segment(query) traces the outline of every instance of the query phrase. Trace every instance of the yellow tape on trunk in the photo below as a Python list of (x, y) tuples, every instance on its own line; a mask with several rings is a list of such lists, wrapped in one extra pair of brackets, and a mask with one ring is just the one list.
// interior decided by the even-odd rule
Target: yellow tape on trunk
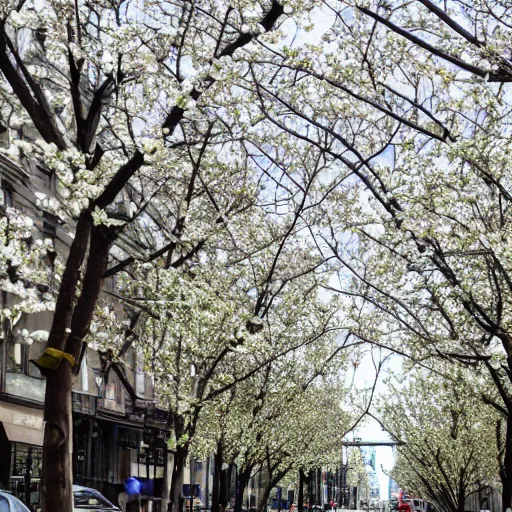
[(38, 367), (53, 370), (55, 370), (59, 368), (62, 361), (64, 359), (68, 361), (72, 368), (75, 366), (75, 358), (71, 354), (49, 347), (47, 347), (41, 357), (34, 362)]

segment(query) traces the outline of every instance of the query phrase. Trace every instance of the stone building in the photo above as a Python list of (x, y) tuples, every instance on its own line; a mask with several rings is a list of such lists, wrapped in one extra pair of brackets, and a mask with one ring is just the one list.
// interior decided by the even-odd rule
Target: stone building
[[(73, 474), (75, 483), (93, 487), (115, 502), (123, 487), (124, 479), (130, 476), (153, 477), (161, 488), (169, 461), (167, 446), (169, 426), (166, 412), (158, 407), (155, 401), (151, 379), (143, 371), (141, 356), (132, 348), (124, 355), (123, 364), (113, 364), (107, 373), (107, 362), (97, 350), (86, 348), (73, 392), (74, 447), (73, 454)], [(0, 462), (0, 488), (8, 489), (31, 505), (37, 505), (42, 453), (45, 382), (36, 366), (30, 362), (42, 354), (46, 343), (34, 336), (28, 339), (26, 334), (48, 331), (51, 325), (52, 313), (46, 312), (24, 315), (13, 325), (5, 318), (0, 327)], [(34, 222), (33, 239), (48, 238), (53, 240), (56, 254), (65, 256), (71, 240), (61, 220), (36, 206), (36, 193), (53, 194), (55, 186), (52, 175), (29, 164), (23, 169), (0, 152), (0, 209), (4, 215), (6, 206), (17, 208), (30, 217)], [(0, 294), (0, 310), (12, 305), (15, 298), (4, 291)], [(3, 145), (7, 144), (6, 131), (0, 129)], [(50, 257), (45, 265), (54, 265)]]

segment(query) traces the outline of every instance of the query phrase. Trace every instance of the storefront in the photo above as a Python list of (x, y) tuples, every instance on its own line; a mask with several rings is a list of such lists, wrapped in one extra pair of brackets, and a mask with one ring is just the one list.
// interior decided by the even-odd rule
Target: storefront
[[(132, 407), (120, 414), (101, 406), (98, 397), (73, 392), (73, 469), (74, 483), (95, 488), (116, 504), (119, 494), (124, 491), (124, 480), (131, 476), (153, 480), (156, 495), (160, 495), (166, 473), (165, 468), (169, 463), (166, 442), (168, 438), (166, 411), (154, 410), (134, 411)], [(37, 504), (41, 470), (43, 435), (43, 409), (0, 400), (0, 489), (9, 490), (26, 503)]]
[(42, 458), (43, 430), (43, 411), (0, 401), (0, 461), (0, 487), (10, 491), (27, 503), (36, 504), (38, 499), (38, 491)]
[(166, 447), (168, 432), (162, 428), (167, 425), (167, 417), (164, 411), (135, 413), (131, 407), (122, 415), (106, 408), (102, 399), (73, 392), (73, 430), (74, 436), (73, 447), (73, 473), (74, 483), (95, 488), (111, 501), (117, 504), (119, 494), (124, 491), (124, 481), (130, 477), (139, 477), (153, 480), (156, 494), (161, 494), (166, 464), (168, 459)]

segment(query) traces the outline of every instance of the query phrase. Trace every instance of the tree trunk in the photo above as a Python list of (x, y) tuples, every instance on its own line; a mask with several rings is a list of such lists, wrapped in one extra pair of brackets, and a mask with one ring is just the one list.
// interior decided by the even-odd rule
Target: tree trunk
[(214, 470), (212, 488), (212, 501), (211, 512), (220, 512), (221, 492), (221, 476), (223, 459), (222, 448), (222, 443), (220, 440), (217, 444), (217, 448), (216, 452), (214, 456)]
[[(226, 471), (226, 488), (225, 507), (229, 506), (231, 499), (236, 493), (236, 484), (238, 477), (237, 469), (235, 464), (231, 463)], [(233, 470), (235, 470), (235, 477), (233, 480)], [(231, 484), (234, 479), (234, 485), (232, 488)]]
[(263, 492), (258, 503), (257, 510), (257, 512), (266, 512), (267, 509), (268, 499), (273, 486), (272, 484), (267, 484), (263, 490)]
[(167, 443), (164, 448), (164, 468), (163, 483), (161, 497), (161, 512), (167, 511), (168, 504), (170, 495), (170, 488), (171, 482), (170, 477), (172, 476), (169, 471), (169, 452)]
[(304, 493), (304, 489), (305, 475), (303, 469), (299, 469), (299, 483), (298, 488), (297, 507), (297, 511), (299, 512), (303, 512)]
[(457, 512), (464, 512), (465, 508), (466, 494), (466, 488), (464, 483), (465, 475), (465, 470), (461, 468), (459, 480), (458, 499), (457, 508)]
[(219, 496), (218, 494), (219, 511), (221, 507), (226, 508), (229, 501), (229, 483), (230, 481), (228, 477), (228, 471), (222, 468), (222, 462), (221, 464), (221, 468), (219, 472)]
[(62, 363), (58, 369), (47, 376), (44, 415), (45, 423), (43, 449), (41, 488), (41, 495), (44, 512), (68, 512), (73, 510), (72, 475), (72, 399), (71, 395), (72, 383), (72, 368), (67, 361)]
[(313, 507), (314, 503), (314, 499), (315, 489), (313, 479), (313, 474), (312, 470), (310, 470), (308, 476), (308, 510), (311, 511)]
[(220, 506), (225, 508), (228, 506), (230, 499), (231, 481), (232, 469), (231, 464), (228, 469), (222, 469), (220, 475), (220, 481), (219, 502)]
[(174, 459), (170, 495), (170, 505), (172, 512), (182, 512), (182, 493), (184, 470), (188, 453), (188, 449), (184, 447), (178, 447), (174, 455)]
[(507, 419), (506, 437), (504, 447), (504, 457), (502, 471), (500, 471), (500, 475), (503, 489), (502, 494), (502, 509), (504, 512), (508, 509), (512, 509), (512, 416), (509, 412)]
[[(269, 470), (269, 475), (273, 474), (274, 476), (271, 477), (267, 483), (263, 491), (263, 494), (258, 504), (257, 512), (266, 512), (268, 500), (271, 490), (278, 485), (281, 480), (286, 476), (290, 469), (290, 466), (289, 468), (279, 471), (276, 475), (270, 467)], [(282, 496), (277, 507), (281, 507), (280, 502), (281, 504)]]
[(314, 469), (314, 480), (315, 494), (315, 498), (314, 505), (321, 505), (322, 494), (321, 487), (321, 478), (320, 469), (316, 469), (315, 471)]
[(244, 493), (249, 483), (252, 468), (251, 466), (247, 466), (238, 473), (236, 489), (235, 494), (235, 503), (234, 512), (241, 512), (242, 510)]
[[(113, 239), (113, 232), (102, 226), (91, 226), (90, 215), (84, 214), (78, 222), (75, 238), (71, 246), (62, 280), (47, 347), (62, 350), (78, 360), (84, 338), (87, 334), (101, 288), (108, 263), (109, 250)], [(43, 512), (68, 512), (73, 509), (72, 476), (72, 392), (73, 369), (67, 360), (63, 360), (58, 369), (45, 371), (46, 381), (46, 389), (44, 409), (45, 428), (44, 433), (41, 490)], [(73, 310), (78, 279), (84, 256), (89, 245), (89, 250), (81, 293)]]

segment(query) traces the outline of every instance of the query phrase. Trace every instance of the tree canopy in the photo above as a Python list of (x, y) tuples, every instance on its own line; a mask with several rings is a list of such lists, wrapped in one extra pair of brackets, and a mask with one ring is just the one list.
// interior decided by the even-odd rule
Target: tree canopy
[[(22, 167), (48, 175), (50, 187), (33, 195), (34, 208), (56, 220), (70, 237), (69, 247), (57, 252), (55, 240), (31, 240), (32, 225), (25, 211), (10, 206), (1, 220), (0, 287), (17, 299), (1, 311), (14, 327), (20, 315), (46, 309), (55, 311), (46, 346), (79, 360), (87, 342), (110, 352), (109, 358), (121, 358), (131, 345), (141, 346), (160, 395), (178, 421), (177, 439), (191, 439), (204, 405), (295, 351), (317, 349), (313, 369), (341, 349), (364, 342), (388, 348), (429, 369), (432, 358), (452, 362), (488, 382), (480, 397), (508, 422), (500, 470), (506, 507), (512, 505), (512, 342), (510, 323), (510, 106), (512, 9), (505, 0), (447, 1), (308, 0), (247, 2), (104, 0), (6, 0), (0, 8), (0, 121), (10, 136), (5, 155)], [(70, 424), (72, 368), (66, 363), (47, 373), (43, 493), (45, 510), (62, 511), (70, 509)]]

